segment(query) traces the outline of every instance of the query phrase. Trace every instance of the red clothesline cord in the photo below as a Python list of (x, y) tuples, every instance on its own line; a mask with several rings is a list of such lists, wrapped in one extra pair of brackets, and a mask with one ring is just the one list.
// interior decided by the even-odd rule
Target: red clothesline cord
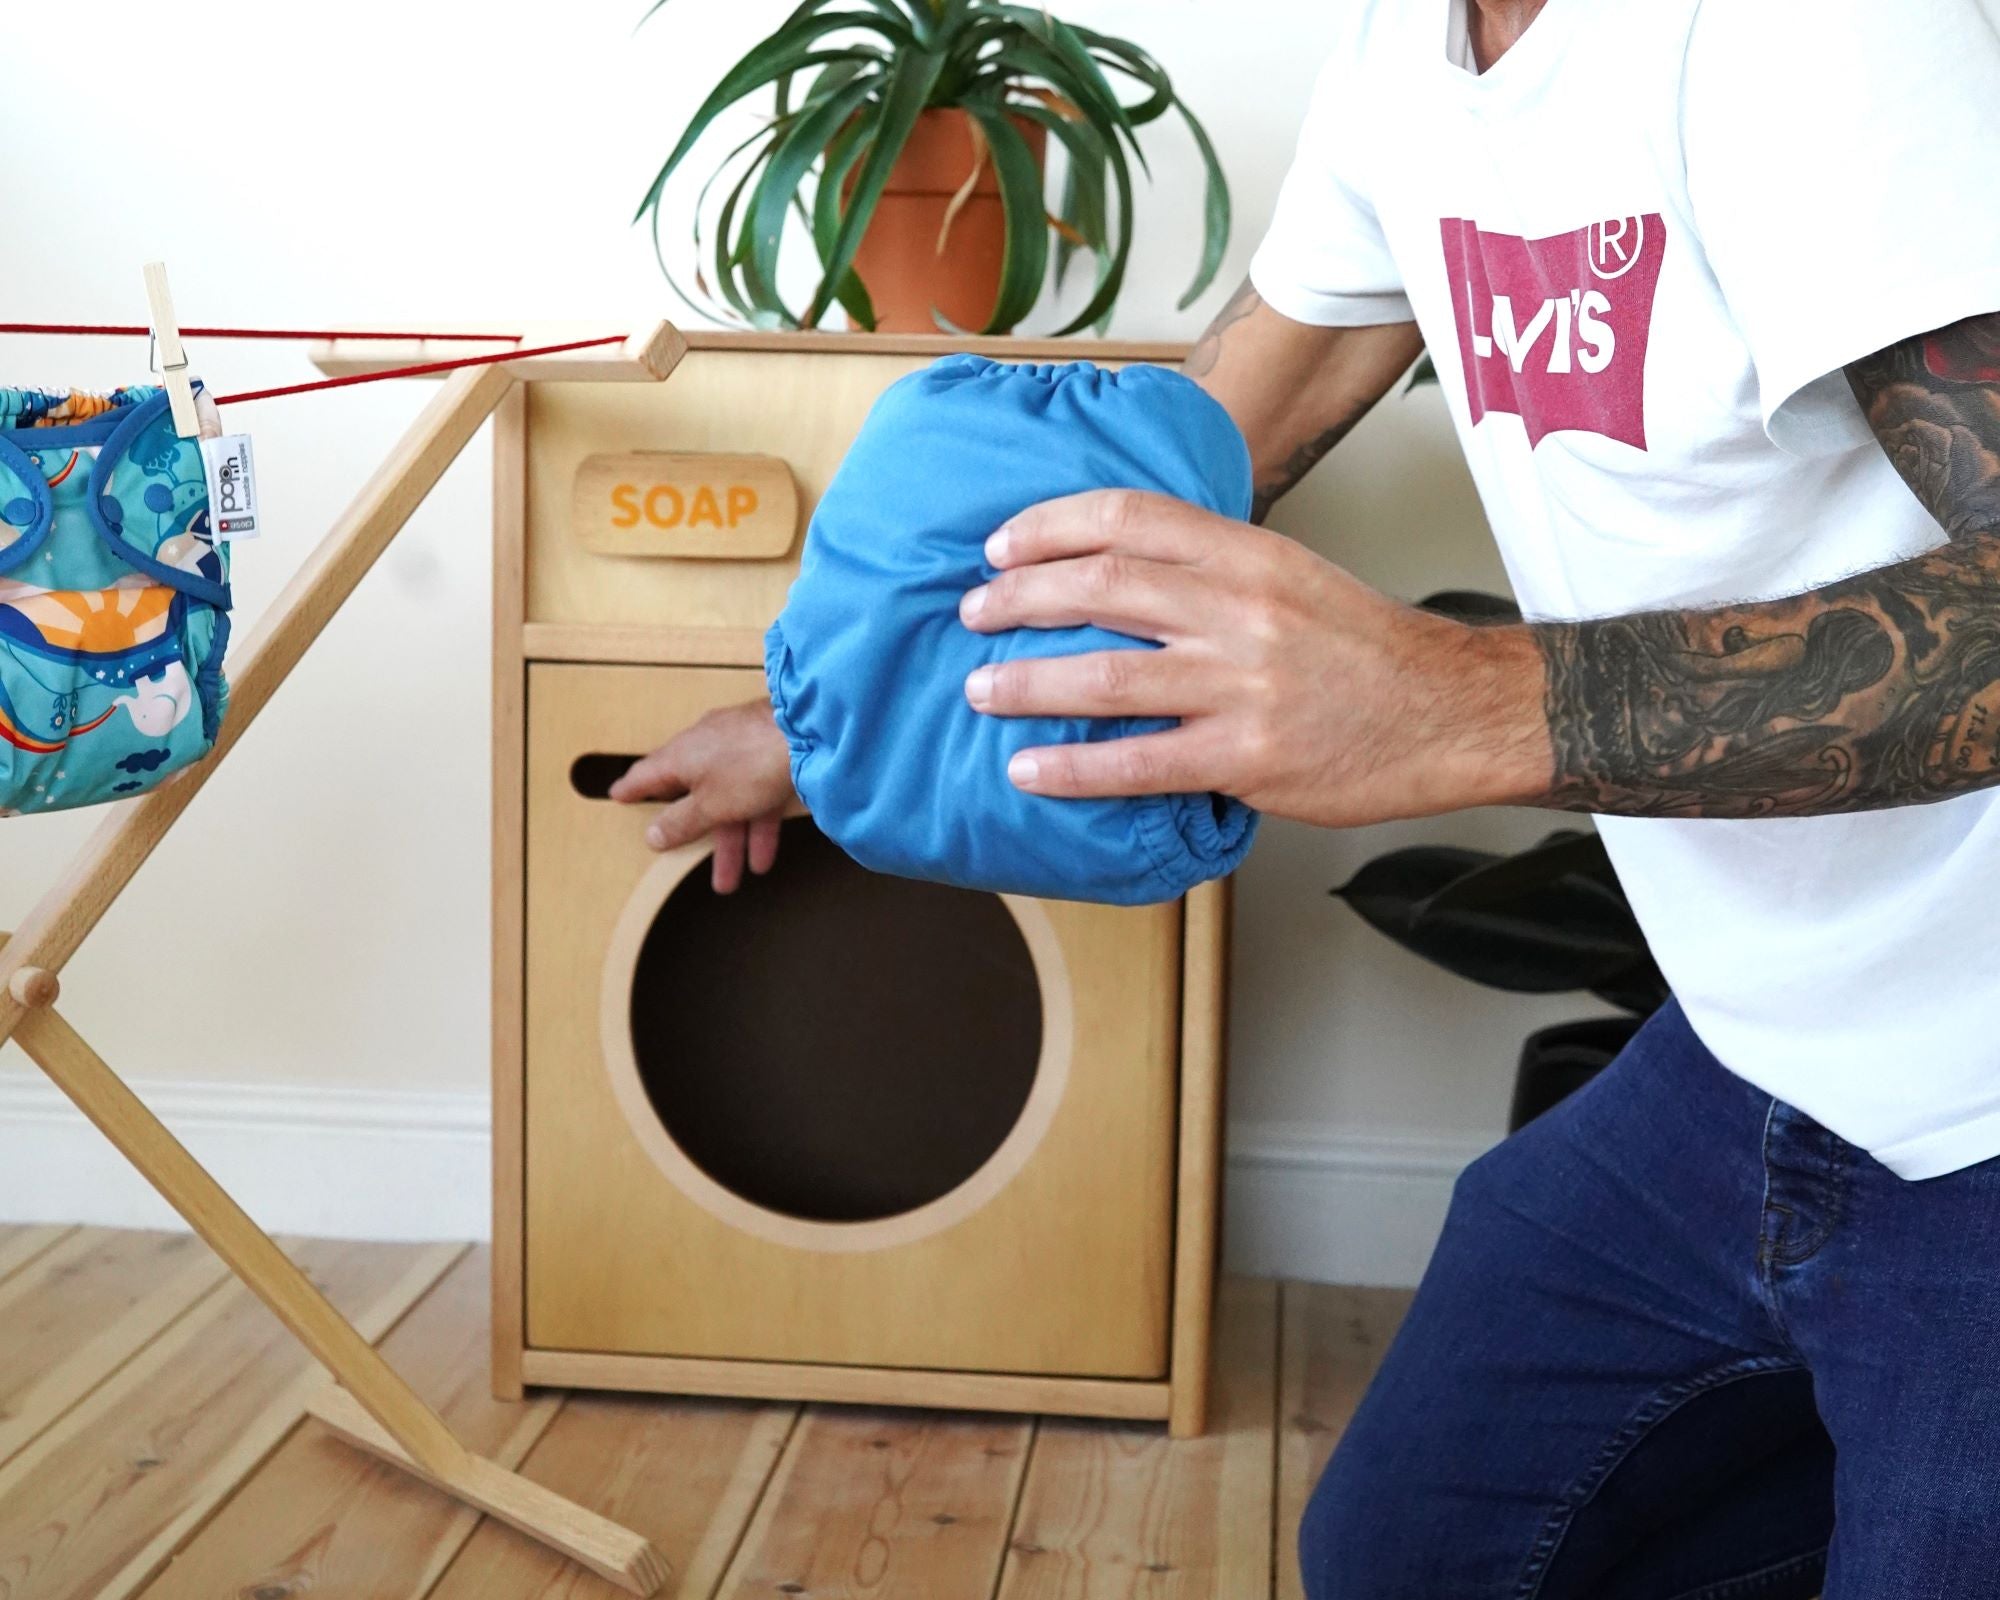
[(376, 372), (341, 376), (268, 389), (216, 396), (217, 404), (245, 402), (389, 379), (426, 375), (462, 368), (525, 359), (532, 357), (625, 343), (625, 334), (409, 366)]
[[(330, 378), (215, 397), (218, 404), (245, 402), (385, 380), (434, 374), (463, 368), (624, 343), (626, 335), (619, 334), (558, 344), (526, 348)], [(190, 327), (179, 330), (184, 337), (310, 341), (439, 341), (520, 343), (521, 335), (492, 333), (224, 328)], [(0, 334), (114, 335), (149, 335), (154, 331), (147, 325), (0, 323)]]
[[(184, 337), (304, 341), (364, 340), (369, 341), (397, 341), (519, 342), (522, 336), (517, 333), (440, 332), (276, 329), (221, 327), (186, 327), (179, 330)], [(144, 325), (60, 324), (54, 323), (0, 323), (0, 334), (34, 334), (132, 336), (147, 336), (153, 329)]]

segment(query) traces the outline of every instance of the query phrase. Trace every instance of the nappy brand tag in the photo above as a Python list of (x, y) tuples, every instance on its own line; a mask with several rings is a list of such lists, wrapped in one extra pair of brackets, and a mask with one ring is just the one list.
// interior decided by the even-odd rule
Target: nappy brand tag
[(250, 438), (244, 434), (232, 434), (219, 437), (202, 437), (199, 442), (207, 480), (212, 536), (217, 543), (253, 536), (259, 533)]

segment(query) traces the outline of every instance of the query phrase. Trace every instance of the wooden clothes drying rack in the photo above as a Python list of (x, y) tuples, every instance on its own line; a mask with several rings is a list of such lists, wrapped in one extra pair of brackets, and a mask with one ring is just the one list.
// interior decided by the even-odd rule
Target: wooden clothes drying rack
[[(679, 332), (665, 321), (604, 349), (468, 367), (451, 376), (262, 617), (232, 664), (228, 713), (210, 755), (150, 792), (114, 806), (63, 876), (12, 934), (0, 934), (0, 1044), (11, 1036), (321, 1363), (340, 1384), (309, 1403), (310, 1412), (353, 1444), (397, 1463), (417, 1476), (641, 1597), (656, 1594), (669, 1577), (666, 1563), (642, 1537), (466, 1450), (444, 1423), (181, 1144), (56, 1009), (60, 972), (458, 454), (519, 381), (661, 381), (670, 375), (687, 348)], [(185, 366), (168, 309), (165, 326), (155, 323), (171, 392), (185, 386)], [(337, 345), (314, 351), (320, 367), (333, 371), (345, 354)], [(397, 353), (432, 354), (413, 341)]]

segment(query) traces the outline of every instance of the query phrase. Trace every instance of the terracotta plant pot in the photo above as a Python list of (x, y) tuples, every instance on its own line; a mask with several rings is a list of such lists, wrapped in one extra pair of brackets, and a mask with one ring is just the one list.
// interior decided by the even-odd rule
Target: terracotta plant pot
[[(933, 308), (958, 327), (977, 332), (989, 322), (998, 297), (1005, 251), (1005, 213), (992, 160), (985, 161), (972, 194), (954, 217), (943, 253), (937, 247), (952, 202), (973, 172), (979, 149), (969, 114), (956, 108), (923, 111), (895, 167), (855, 257), (855, 268), (873, 301), (879, 332), (939, 333)], [(1041, 168), (1046, 156), (1046, 129), (1018, 117), (1015, 121)]]

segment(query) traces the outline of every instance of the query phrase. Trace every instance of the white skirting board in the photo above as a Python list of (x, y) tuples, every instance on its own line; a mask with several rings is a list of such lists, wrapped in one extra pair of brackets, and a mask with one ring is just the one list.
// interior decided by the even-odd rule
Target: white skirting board
[(1435, 1245), (1458, 1174), (1499, 1139), (1454, 1132), (1352, 1132), (1335, 1128), (1236, 1124), (1230, 1128), (1224, 1203), (1224, 1257), (1230, 1270), (1245, 1274), (1364, 1286), (1415, 1287)]
[[(486, 1095), (133, 1080), (132, 1088), (265, 1229), (275, 1233), (394, 1241), (483, 1239), (490, 1233), (489, 1104)], [(154, 1228), (179, 1228), (179, 1218), (52, 1084), (38, 1076), (0, 1075), (0, 1221)]]
[[(135, 1090), (264, 1227), (277, 1233), (384, 1240), (481, 1240), (489, 1234), (489, 1113), (486, 1095), (137, 1081)], [(1226, 1258), (1231, 1271), (1344, 1284), (1414, 1285), (1434, 1243), (1457, 1172), (1492, 1142), (1460, 1134), (1356, 1133), (1334, 1129), (1240, 1125), (1231, 1128), (1225, 1202)], [(164, 1228), (179, 1225), (173, 1214), (54, 1087), (37, 1076), (0, 1074), (0, 1221)]]

